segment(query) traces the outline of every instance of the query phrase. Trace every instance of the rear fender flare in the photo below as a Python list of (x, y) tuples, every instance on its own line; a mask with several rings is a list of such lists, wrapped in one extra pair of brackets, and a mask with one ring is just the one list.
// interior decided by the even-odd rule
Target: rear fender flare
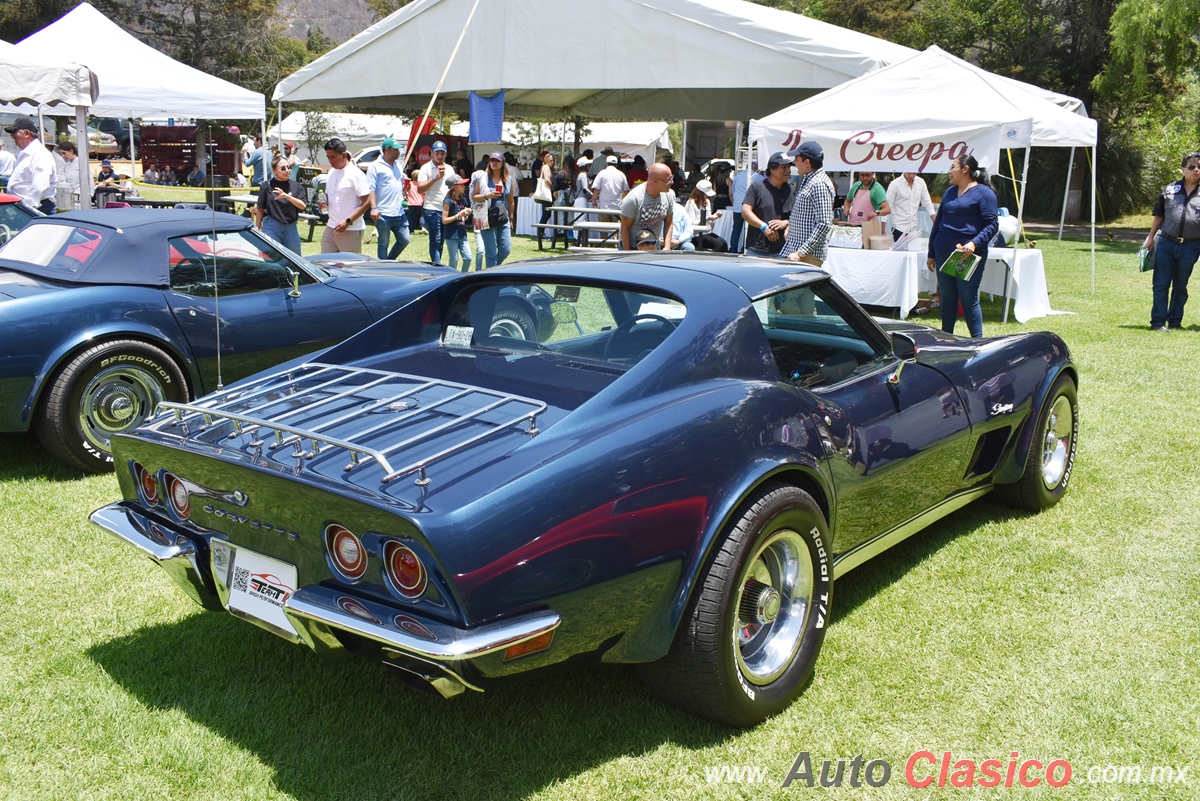
[(655, 661), (665, 655), (674, 638), (681, 620), (694, 594), (699, 577), (723, 534), (734, 520), (744, 503), (764, 485), (774, 482), (796, 486), (811, 494), (832, 526), (834, 513), (832, 486), (811, 453), (796, 454), (792, 461), (747, 474), (725, 495), (715, 499), (712, 513), (690, 561), (682, 566), (680, 579), (668, 604), (658, 605), (663, 614), (653, 616), (656, 620), (642, 620), (640, 626), (649, 626), (649, 630), (662, 633), (648, 636), (627, 635), (627, 640), (638, 643), (637, 647), (621, 649), (620, 658), (610, 660), (630, 663)]

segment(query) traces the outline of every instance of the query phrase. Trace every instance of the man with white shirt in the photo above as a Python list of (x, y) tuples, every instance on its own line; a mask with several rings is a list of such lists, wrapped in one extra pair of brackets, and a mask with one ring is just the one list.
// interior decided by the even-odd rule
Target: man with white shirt
[[(629, 191), (629, 186), (626, 176), (617, 167), (617, 158), (614, 154), (606, 157), (606, 166), (598, 173), (592, 183), (593, 202), (598, 209), (611, 209), (619, 214), (622, 200)], [(600, 215), (600, 221), (610, 222), (616, 221), (616, 215)]]
[(443, 239), (442, 206), (448, 189), (444, 180), (453, 172), (446, 163), (447, 148), (444, 142), (438, 140), (433, 143), (431, 150), (431, 159), (422, 166), (419, 172), (417, 182), (417, 191), (424, 195), (423, 214), (422, 222), (429, 236), (428, 246), (431, 263), (440, 267), (443, 248)]
[(35, 121), (27, 117), (19, 117), (13, 125), (4, 129), (12, 136), (20, 151), (8, 183), (7, 191), (19, 197), (28, 204), (48, 215), (55, 213), (56, 200), (57, 171), (53, 157), (38, 138), (39, 129)]
[(329, 217), (321, 242), (321, 253), (342, 252), (361, 253), (362, 238), (365, 225), (363, 218), (372, 205), (372, 199), (365, 175), (352, 161), (343, 141), (335, 136), (324, 144), (325, 153), (332, 168), (327, 176), (326, 189)]
[(887, 190), (887, 198), (891, 213), (891, 222), (893, 229), (893, 240), (898, 241), (903, 234), (910, 233), (917, 237), (920, 233), (919, 209), (924, 206), (932, 218), (935, 214), (931, 198), (926, 183), (916, 173), (904, 172), (901, 177), (892, 181)]

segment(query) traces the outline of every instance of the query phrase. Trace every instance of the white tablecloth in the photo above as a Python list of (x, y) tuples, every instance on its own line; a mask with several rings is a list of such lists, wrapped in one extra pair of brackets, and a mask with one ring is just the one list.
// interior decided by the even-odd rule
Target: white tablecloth
[[(902, 318), (915, 305), (920, 292), (933, 293), (938, 289), (935, 274), (926, 268), (926, 253), (829, 248), (829, 254), (823, 266), (844, 290), (860, 303), (899, 308)], [(1046, 284), (1042, 251), (1033, 249), (992, 248), (989, 253), (980, 290), (1003, 297), (1005, 288), (1005, 263), (1012, 264), (1015, 251), (1017, 262), (1012, 274), (1009, 296), (1014, 299), (1014, 315), (1021, 323), (1051, 313)]]
[(533, 224), (539, 222), (541, 217), (542, 206), (538, 204), (530, 197), (518, 197), (517, 202), (517, 214), (515, 234), (521, 236), (537, 236)]

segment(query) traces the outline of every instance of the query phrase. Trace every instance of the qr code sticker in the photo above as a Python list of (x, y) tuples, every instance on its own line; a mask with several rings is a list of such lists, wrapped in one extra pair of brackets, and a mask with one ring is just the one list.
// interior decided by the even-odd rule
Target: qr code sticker
[(248, 592), (248, 587), (249, 572), (247, 569), (235, 566), (232, 590), (236, 592)]

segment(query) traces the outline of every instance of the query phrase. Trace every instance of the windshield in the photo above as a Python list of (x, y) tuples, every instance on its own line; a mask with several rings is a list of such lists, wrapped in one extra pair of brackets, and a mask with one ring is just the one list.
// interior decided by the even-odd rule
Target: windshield
[(0, 259), (9, 259), (68, 274), (77, 274), (93, 256), (104, 238), (102, 232), (82, 227), (44, 224), (27, 226), (0, 248)]

